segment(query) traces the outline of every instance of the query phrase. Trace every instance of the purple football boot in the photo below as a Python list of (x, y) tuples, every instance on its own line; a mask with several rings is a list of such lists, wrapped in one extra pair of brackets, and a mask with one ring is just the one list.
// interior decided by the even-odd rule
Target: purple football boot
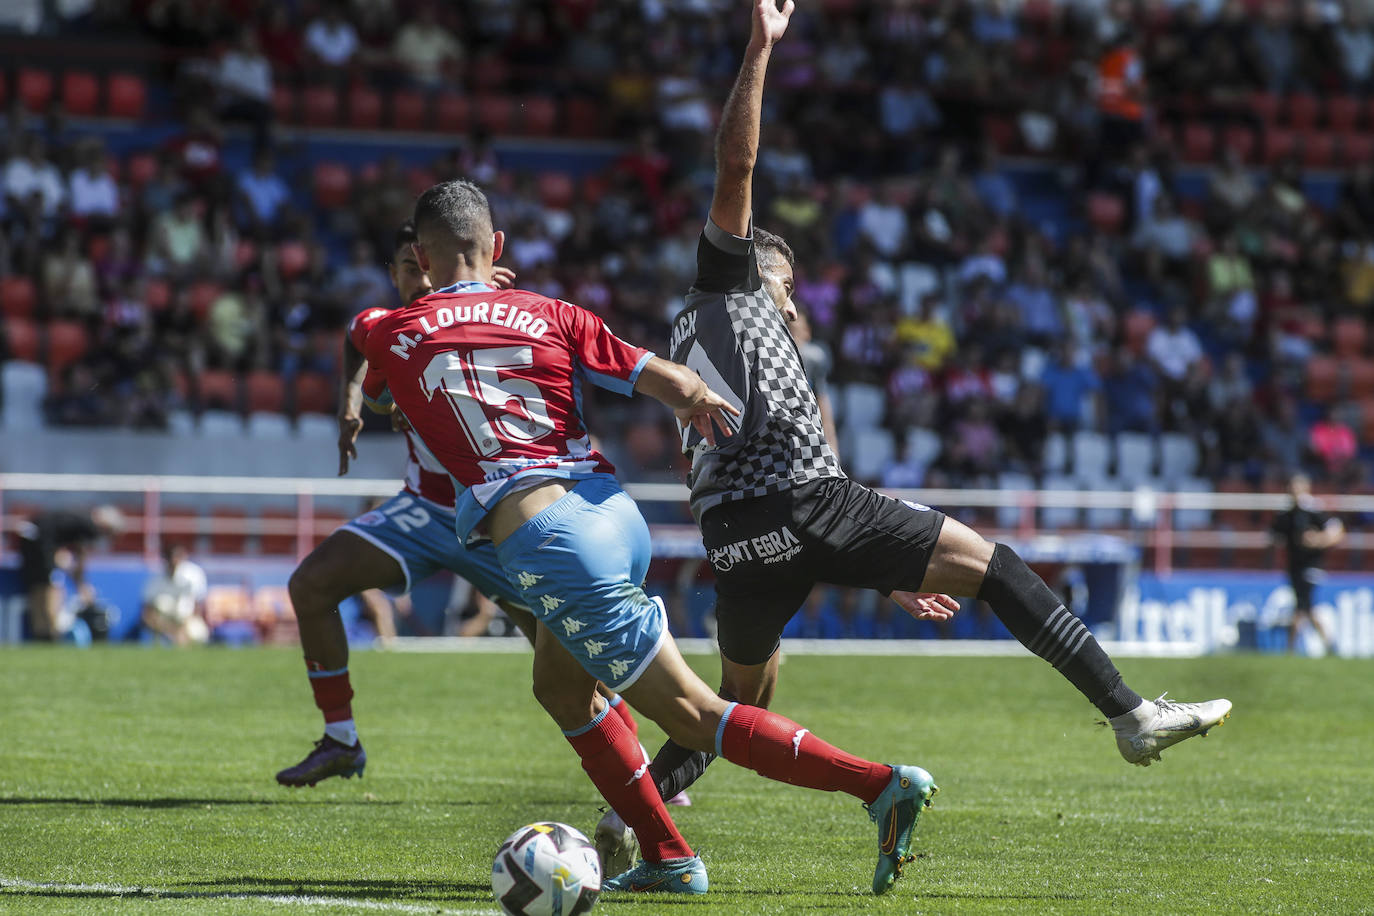
[(277, 783), (290, 787), (312, 786), (324, 779), (334, 776), (350, 778), (357, 774), (361, 779), (366, 763), (366, 755), (360, 742), (350, 747), (345, 745), (326, 735), (315, 742), (314, 749), (302, 762), (292, 767), (279, 771), (276, 775)]

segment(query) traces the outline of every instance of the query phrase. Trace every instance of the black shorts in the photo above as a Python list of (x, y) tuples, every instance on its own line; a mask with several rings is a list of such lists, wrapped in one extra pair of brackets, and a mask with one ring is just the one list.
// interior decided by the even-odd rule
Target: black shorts
[(1298, 569), (1290, 568), (1289, 575), (1295, 598), (1295, 612), (1310, 612), (1313, 606), (1315, 588), (1318, 582), (1324, 577), (1321, 570), (1311, 567)]
[(895, 590), (919, 591), (945, 517), (943, 513), (919, 505), (890, 498), (846, 478), (829, 478), (808, 482), (783, 493), (721, 504), (705, 512), (701, 522), (704, 544), (716, 575), (718, 640), (722, 656), (737, 664), (752, 665), (766, 662), (780, 644), (782, 631), (817, 583), (876, 589), (885, 594)]
[(26, 592), (38, 585), (52, 584), (56, 568), (53, 554), (36, 541), (21, 537), (17, 539), (18, 550), (21, 559), (20, 570), (20, 577)]

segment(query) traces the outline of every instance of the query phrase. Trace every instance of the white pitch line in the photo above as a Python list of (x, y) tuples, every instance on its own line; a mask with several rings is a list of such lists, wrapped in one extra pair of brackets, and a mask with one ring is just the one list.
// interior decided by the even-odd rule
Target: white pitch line
[(453, 909), (434, 904), (419, 904), (309, 895), (267, 894), (248, 892), (181, 891), (145, 886), (126, 886), (102, 883), (50, 883), (0, 877), (0, 889), (20, 891), (31, 890), (52, 891), (60, 893), (106, 894), (113, 898), (129, 897), (155, 899), (210, 899), (243, 900), (287, 906), (325, 907), (424, 914), (452, 914), (456, 916), (489, 916), (495, 909)]

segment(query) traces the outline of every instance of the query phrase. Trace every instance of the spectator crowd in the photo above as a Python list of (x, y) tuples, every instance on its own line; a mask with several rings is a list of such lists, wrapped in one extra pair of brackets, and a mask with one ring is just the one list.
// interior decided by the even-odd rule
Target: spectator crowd
[[(1179, 134), (1193, 122), (1262, 138), (1274, 122), (1251, 99), (1340, 95), (1367, 109), (1374, 66), (1374, 27), (1361, 3), (1217, 0), (1176, 4), (834, 0), (800, 6), (772, 68), (756, 194), (757, 223), (786, 237), (797, 254), (797, 296), (831, 365), (829, 385), (875, 387), (885, 396), (876, 424), (904, 444), (911, 429), (931, 430), (940, 446), (917, 454), (904, 446), (871, 479), (891, 485), (992, 486), (1001, 470), (1040, 474), (1050, 432), (1183, 433), (1197, 442), (1203, 476), (1269, 485), (1300, 466), (1341, 487), (1367, 486), (1374, 439), (1374, 380), (1365, 376), (1368, 307), (1374, 302), (1374, 158), (1317, 175), (1301, 142), (1273, 157), (1225, 140), (1205, 150), (1208, 162), (1183, 163)], [(391, 235), (426, 182), (465, 175), (486, 187), (521, 285), (589, 307), (634, 342), (658, 348), (694, 274), (696, 242), (711, 190), (713, 121), (733, 77), (749, 22), (741, 4), (724, 0), (644, 0), (259, 2), (255, 0), (92, 0), (37, 28), (74, 39), (117, 28), (162, 51), (163, 115), (176, 129), (112, 169), (102, 140), (53, 109), (30, 113), (14, 94), (0, 130), (0, 273), (31, 279), (42, 319), (80, 324), (91, 344), (54, 373), (47, 410), (50, 423), (162, 427), (172, 411), (211, 406), (196, 384), (206, 370), (335, 373), (340, 329), (357, 310), (393, 302), (386, 271)], [(423, 167), (382, 154), (357, 171), (342, 206), (316, 207), (299, 135), (276, 122), (273, 87), (326, 84), (436, 93), (520, 93), (594, 102), (618, 151), (577, 179), (510, 167), (518, 143), (475, 131)], [(675, 479), (682, 470), (669, 420), (651, 406), (598, 404), (625, 413), (623, 440), (608, 444), (629, 477)], [(837, 395), (843, 449), (856, 430)], [(227, 164), (234, 148), (252, 149), (241, 169)], [(1335, 369), (1315, 385), (1313, 366)]]

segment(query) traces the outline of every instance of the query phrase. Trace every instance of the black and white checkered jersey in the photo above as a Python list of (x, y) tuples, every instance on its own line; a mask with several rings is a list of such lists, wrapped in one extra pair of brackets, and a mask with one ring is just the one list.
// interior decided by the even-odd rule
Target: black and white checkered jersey
[(801, 357), (779, 309), (762, 287), (752, 240), (733, 236), (709, 221), (698, 245), (698, 276), (671, 328), (670, 358), (697, 371), (710, 387), (741, 410), (738, 427), (730, 437), (717, 436), (717, 448), (709, 448), (691, 426), (684, 433), (683, 451), (693, 455), (689, 478), (691, 510), (699, 522), (705, 511), (721, 503), (772, 494), (810, 480), (845, 476), (825, 438), (817, 401), (807, 381)]

